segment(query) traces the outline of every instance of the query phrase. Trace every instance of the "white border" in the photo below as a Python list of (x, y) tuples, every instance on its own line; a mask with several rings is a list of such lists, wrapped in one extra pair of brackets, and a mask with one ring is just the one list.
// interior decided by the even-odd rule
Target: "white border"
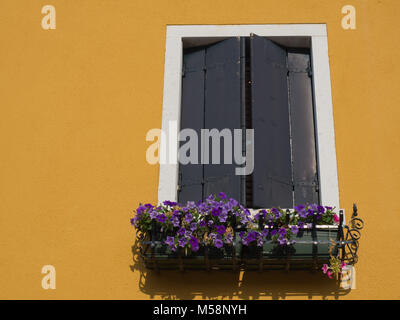
[[(317, 136), (316, 140), (321, 204), (340, 208), (334, 129), (328, 49), (326, 24), (273, 24), (269, 25), (197, 25), (167, 26), (165, 60), (162, 119), (162, 131), (168, 132), (168, 121), (175, 121), (178, 125), (176, 129), (178, 134), (180, 123), (181, 95), (181, 75), (183, 55), (182, 38), (188, 37), (192, 38), (197, 37), (223, 37), (246, 36), (255, 33), (260, 36), (271, 37), (278, 36), (282, 37), (299, 36), (311, 37), (311, 53), (313, 68), (313, 81), (316, 127)], [(161, 202), (165, 200), (176, 201), (177, 197), (178, 171), (177, 154), (167, 155), (170, 160), (175, 158), (174, 164), (160, 164), (158, 195), (158, 201)], [(167, 144), (173, 142), (161, 139), (161, 145), (160, 150), (167, 150)], [(179, 141), (174, 141), (177, 149)], [(169, 145), (169, 150), (174, 149)]]

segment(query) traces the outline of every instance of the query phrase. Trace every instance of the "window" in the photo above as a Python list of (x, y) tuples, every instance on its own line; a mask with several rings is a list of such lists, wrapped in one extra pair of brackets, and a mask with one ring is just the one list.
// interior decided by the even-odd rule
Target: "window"
[[(198, 131), (202, 128), (254, 128), (254, 170), (252, 176), (241, 176), (234, 173), (235, 164), (214, 164), (194, 165), (162, 164), (160, 168), (159, 200), (199, 200), (211, 193), (225, 192), (247, 206), (256, 208), (276, 206), (287, 207), (306, 202), (318, 202), (339, 207), (333, 125), (326, 32), (325, 25), (263, 25), (244, 26), (169, 26), (167, 30), (167, 45), (165, 67), (163, 120), (163, 129), (167, 129), (168, 121), (176, 119), (181, 128), (192, 128)], [(253, 32), (259, 35), (248, 36)]]

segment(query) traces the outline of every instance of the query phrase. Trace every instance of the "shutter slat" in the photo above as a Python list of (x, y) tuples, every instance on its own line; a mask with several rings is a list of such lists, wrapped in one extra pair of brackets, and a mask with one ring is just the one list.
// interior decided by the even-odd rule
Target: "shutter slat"
[(250, 38), (251, 51), (250, 72), (251, 72), (252, 122), (255, 138), (254, 144), (255, 148), (253, 178), (253, 208), (266, 208), (277, 206), (284, 208), (293, 207), (293, 192), (291, 162), (290, 135), (288, 101), (287, 71), (286, 60), (286, 50), (267, 39), (252, 34)]
[(318, 186), (316, 157), (314, 119), (313, 108), (312, 85), (312, 80), (310, 76), (310, 57), (309, 53), (294, 51), (288, 53), (289, 81), (289, 98), (291, 118), (292, 145), (293, 175), (295, 188), (294, 193), (295, 204), (315, 203), (319, 202), (317, 187)]

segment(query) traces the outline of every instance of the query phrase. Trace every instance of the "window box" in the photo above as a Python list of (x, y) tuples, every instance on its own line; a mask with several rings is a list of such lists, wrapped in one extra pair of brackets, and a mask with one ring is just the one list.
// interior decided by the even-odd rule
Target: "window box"
[[(270, 224), (266, 229), (270, 228), (268, 234), (262, 238), (262, 245), (258, 246), (256, 242), (248, 243), (244, 241), (244, 231), (254, 230), (254, 225), (240, 225), (236, 228), (235, 221), (227, 223), (233, 225), (233, 234), (231, 243), (223, 243), (219, 249), (210, 243), (199, 243), (198, 249), (194, 251), (187, 245), (181, 247), (168, 244), (167, 238), (172, 236), (176, 231), (164, 230), (153, 220), (151, 224), (151, 229), (146, 232), (139, 232), (138, 240), (140, 241), (140, 256), (146, 268), (158, 271), (163, 269), (188, 270), (236, 270), (240, 269), (249, 270), (256, 270), (283, 269), (290, 270), (303, 269), (316, 270), (330, 263), (332, 258), (347, 264), (355, 264), (357, 260), (358, 242), (363, 224), (362, 220), (357, 217), (357, 210), (355, 206), (353, 214), (348, 227), (343, 224), (343, 210), (340, 210), (338, 223), (334, 225), (325, 225), (317, 224), (317, 215), (314, 214), (313, 222), (303, 226), (296, 233), (292, 233), (285, 244), (278, 243), (272, 230), (277, 230), (283, 226), (275, 227)], [(292, 219), (294, 215), (287, 210), (286, 220)], [(260, 227), (264, 228), (262, 218), (258, 222)], [(291, 227), (288, 223), (286, 227), (288, 231)], [(199, 238), (204, 239), (204, 233), (201, 237), (196, 234)]]

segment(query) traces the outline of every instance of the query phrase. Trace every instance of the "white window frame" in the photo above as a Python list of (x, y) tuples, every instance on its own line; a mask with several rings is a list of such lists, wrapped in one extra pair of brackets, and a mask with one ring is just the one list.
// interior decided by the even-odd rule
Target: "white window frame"
[[(166, 40), (162, 118), (162, 130), (166, 133), (170, 132), (169, 123), (174, 120), (177, 125), (174, 129), (177, 135), (180, 128), (181, 92), (183, 49), (183, 38), (216, 38), (248, 36), (252, 33), (266, 37), (311, 37), (311, 54), (313, 73), (314, 112), (316, 128), (316, 145), (318, 164), (319, 188), (321, 204), (340, 208), (334, 128), (328, 47), (326, 24), (265, 24), (263, 25), (191, 25), (167, 26)], [(158, 195), (159, 204), (164, 200), (177, 201), (178, 172), (179, 168), (177, 159), (178, 139), (171, 140), (169, 136), (165, 139), (161, 139), (160, 150), (174, 150), (173, 154), (168, 154), (168, 164), (160, 164)]]

